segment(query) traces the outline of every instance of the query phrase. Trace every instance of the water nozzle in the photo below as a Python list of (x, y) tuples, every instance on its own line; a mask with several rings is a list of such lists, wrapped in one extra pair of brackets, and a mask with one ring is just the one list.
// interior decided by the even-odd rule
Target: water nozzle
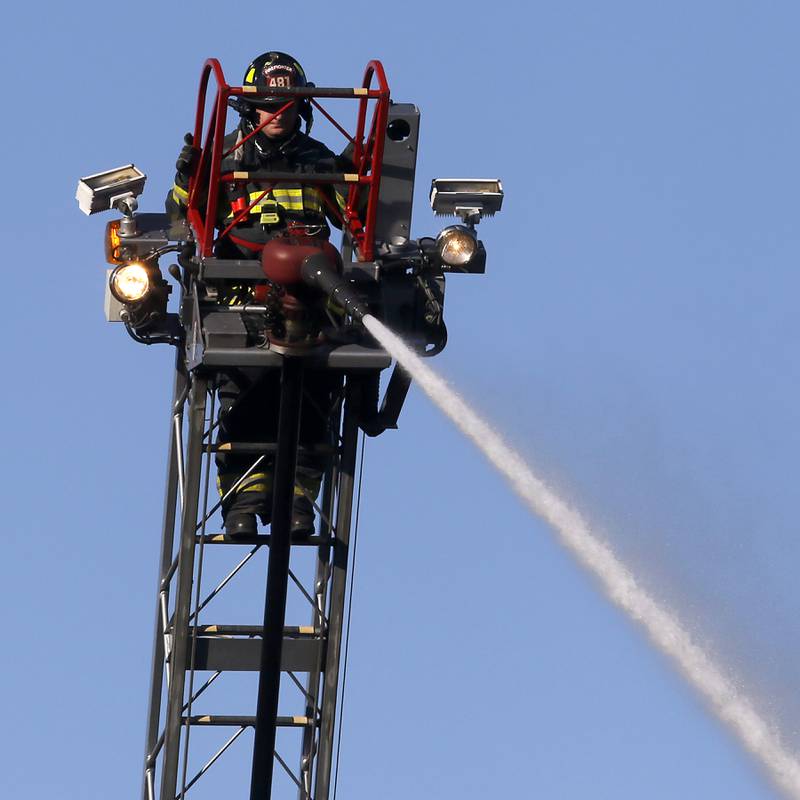
[(301, 277), (306, 284), (321, 291), (339, 305), (343, 307), (348, 314), (360, 321), (369, 311), (365, 304), (360, 300), (350, 284), (335, 271), (328, 257), (321, 253), (316, 253), (305, 258), (301, 267)]

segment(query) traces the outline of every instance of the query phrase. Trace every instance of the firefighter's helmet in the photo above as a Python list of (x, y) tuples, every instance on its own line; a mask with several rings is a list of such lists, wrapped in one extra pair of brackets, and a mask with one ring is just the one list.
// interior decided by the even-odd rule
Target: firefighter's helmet
[[(295, 88), (314, 87), (313, 83), (309, 82), (301, 65), (290, 55), (277, 51), (270, 51), (257, 56), (246, 69), (243, 86), (254, 86), (258, 88)], [(246, 102), (252, 107), (268, 110), (273, 110), (285, 104), (286, 100), (280, 97), (275, 97), (252, 99), (248, 97)], [(306, 130), (310, 129), (312, 121), (312, 107), (308, 98), (303, 98), (298, 101), (298, 110), (306, 125)]]

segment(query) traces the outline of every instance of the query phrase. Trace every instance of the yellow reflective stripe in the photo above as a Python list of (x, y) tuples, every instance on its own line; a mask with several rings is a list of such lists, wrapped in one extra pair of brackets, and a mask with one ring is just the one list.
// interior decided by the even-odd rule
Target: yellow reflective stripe
[(176, 184), (174, 184), (172, 191), (172, 196), (176, 203), (185, 205), (188, 201), (188, 192), (184, 189)]
[[(299, 212), (308, 211), (314, 213), (324, 213), (324, 202), (320, 190), (315, 187), (305, 187), (303, 188), (275, 188), (251, 208), (249, 213), (253, 215), (261, 214), (268, 215), (268, 219), (262, 218), (260, 222), (272, 224), (279, 222), (279, 218), (273, 218), (279, 206), (286, 211)], [(259, 199), (263, 195), (261, 191), (249, 192), (248, 202), (251, 203)], [(336, 191), (336, 200), (340, 208), (344, 208), (345, 198)], [(235, 216), (232, 210), (225, 219), (231, 219)]]
[(260, 481), (271, 482), (271, 477), (268, 473), (262, 472), (254, 472), (247, 476), (242, 485), (246, 485), (248, 482), (255, 481)]
[[(259, 191), (254, 191), (249, 193), (249, 203), (260, 198), (263, 193), (263, 190)], [(267, 193), (265, 197), (269, 198), (271, 193)]]
[(340, 210), (344, 210), (346, 206), (347, 198), (337, 189), (339, 188), (334, 187), (335, 199), (338, 206)]
[(273, 198), (287, 211), (300, 211), (304, 210), (303, 199), (303, 190), (299, 188), (293, 189), (281, 188), (277, 188), (272, 191)]
[[(268, 198), (255, 205), (250, 209), (249, 214), (255, 215), (264, 212), (264, 209), (277, 209), (277, 203), (273, 200)], [(248, 202), (252, 202), (261, 196), (261, 192), (250, 193)], [(226, 219), (232, 219), (234, 215), (233, 209), (227, 216)]]
[(321, 193), (316, 187), (305, 187), (303, 190), (303, 199), (306, 209), (313, 212), (322, 212), (324, 204)]
[(255, 205), (251, 210), (251, 214), (260, 213), (270, 210), (273, 211), (277, 210), (278, 205), (276, 201), (269, 199), (263, 201), (259, 204)]
[(237, 491), (237, 493), (264, 493), (268, 491), (268, 488), (266, 484), (251, 484), (244, 487), (240, 487)]
[[(253, 473), (246, 478), (236, 489), (236, 494), (251, 492), (268, 493), (272, 488), (272, 475), (265, 473)], [(217, 488), (221, 497), (239, 480), (239, 475), (226, 473), (217, 476)]]
[(276, 188), (272, 190), (272, 194), (277, 200), (286, 199), (301, 199), (303, 190), (300, 188)]
[(272, 488), (272, 476), (265, 473), (253, 473), (244, 480), (237, 490), (237, 493), (258, 492), (264, 493), (268, 491)]
[(252, 84), (254, 82), (255, 72), (255, 68), (252, 66), (245, 77), (244, 83), (248, 84)]

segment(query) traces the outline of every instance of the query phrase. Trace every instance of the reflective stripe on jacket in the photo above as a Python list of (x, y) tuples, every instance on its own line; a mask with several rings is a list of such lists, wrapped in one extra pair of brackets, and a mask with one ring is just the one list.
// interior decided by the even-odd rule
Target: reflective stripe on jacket
[[(239, 237), (256, 245), (265, 243), (274, 234), (276, 227), (284, 227), (286, 219), (318, 225), (327, 226), (328, 218), (337, 228), (341, 225), (330, 210), (331, 206), (340, 210), (344, 208), (345, 199), (338, 187), (314, 185), (284, 184), (274, 187), (261, 198), (265, 185), (253, 182), (245, 184), (222, 184), (219, 191), (216, 223), (217, 227), (226, 227), (239, 211), (254, 201), (259, 200), (233, 229)], [(237, 171), (268, 171), (305, 173), (314, 171), (335, 172), (352, 171), (352, 165), (336, 156), (323, 144), (298, 130), (284, 140), (274, 141), (260, 133), (238, 146), (247, 133), (244, 122), (237, 129), (226, 136), (223, 143), (223, 153), (231, 151), (221, 162), (221, 175)], [(168, 213), (184, 215), (188, 199), (188, 181), (179, 172), (167, 200)]]

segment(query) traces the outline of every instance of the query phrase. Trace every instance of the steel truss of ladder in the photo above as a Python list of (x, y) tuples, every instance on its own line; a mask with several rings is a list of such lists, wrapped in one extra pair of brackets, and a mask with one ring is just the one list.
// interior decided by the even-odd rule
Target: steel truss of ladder
[[(349, 545), (358, 442), (357, 401), (350, 375), (343, 370), (334, 409), (319, 410), (329, 418), (329, 440), (319, 444), (329, 453), (317, 512), (320, 530), (302, 543), (289, 541), (304, 364), (303, 358), (285, 357), (281, 369), (281, 405), (277, 441), (215, 444), (215, 400), (212, 373), (187, 373), (179, 356), (174, 391), (144, 769), (143, 800), (184, 798), (220, 759), (249, 743), (252, 754), (250, 798), (262, 800), (273, 797), (273, 774), (279, 771), (300, 800), (328, 800), (330, 790)], [(213, 483), (214, 454), (220, 446), (251, 454), (253, 464), (241, 479), (274, 457), (273, 518), (269, 533), (235, 541), (217, 531), (219, 505)], [(214, 600), (241, 576), (246, 565), (263, 552), (268, 552), (263, 624), (237, 624), (237, 620), (213, 618)], [(259, 678), (255, 715), (216, 714), (203, 707), (229, 675), (247, 673)], [(229, 572), (210, 589), (202, 587), (203, 566), (213, 546), (215, 556), (231, 554)], [(311, 624), (288, 626), (285, 620), (287, 591), (296, 592), (310, 608)], [(190, 758), (191, 735), (208, 737), (209, 726), (221, 739), (194, 763)], [(300, 549), (315, 566), (305, 584), (292, 570), (292, 558)], [(292, 731), (299, 753), (281, 752), (288, 729)], [(278, 714), (278, 702), (295, 706), (290, 714)]]

